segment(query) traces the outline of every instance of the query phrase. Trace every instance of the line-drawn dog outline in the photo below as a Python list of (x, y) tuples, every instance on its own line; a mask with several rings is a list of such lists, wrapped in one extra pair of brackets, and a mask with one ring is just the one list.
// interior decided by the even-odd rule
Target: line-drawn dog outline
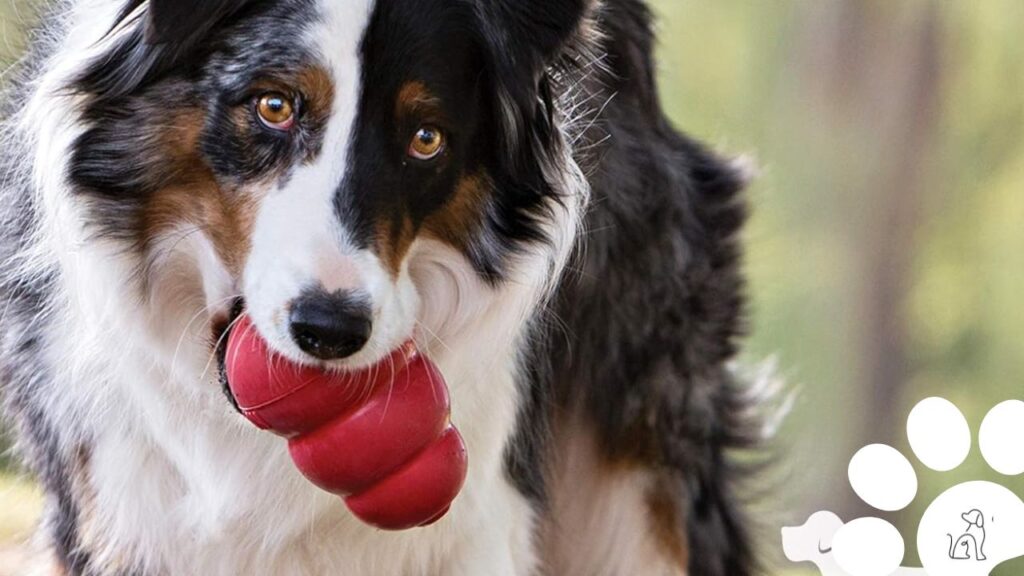
[(961, 515), (961, 517), (968, 525), (966, 531), (954, 540), (953, 534), (946, 533), (950, 541), (949, 558), (955, 560), (967, 560), (974, 559), (979, 562), (988, 560), (983, 551), (986, 537), (984, 514), (979, 509), (974, 509)]

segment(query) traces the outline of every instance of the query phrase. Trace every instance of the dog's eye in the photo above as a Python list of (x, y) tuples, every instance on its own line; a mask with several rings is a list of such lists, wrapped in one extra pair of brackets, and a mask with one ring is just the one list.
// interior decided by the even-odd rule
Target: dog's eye
[(445, 150), (445, 137), (443, 132), (439, 128), (432, 126), (423, 126), (418, 129), (413, 138), (408, 150), (408, 155), (416, 159), (425, 161), (437, 158)]
[(256, 104), (256, 112), (261, 122), (266, 126), (272, 129), (284, 131), (288, 130), (295, 124), (295, 106), (289, 97), (281, 93), (271, 92), (260, 96)]

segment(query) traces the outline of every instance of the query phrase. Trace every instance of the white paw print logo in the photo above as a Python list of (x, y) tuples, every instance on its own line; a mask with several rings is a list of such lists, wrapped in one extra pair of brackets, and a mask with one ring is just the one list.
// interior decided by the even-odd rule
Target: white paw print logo
[[(795, 562), (814, 562), (824, 576), (892, 576), (896, 575), (963, 576), (986, 576), (1000, 564), (1024, 555), (1024, 502), (1007, 488), (991, 482), (977, 481), (955, 485), (929, 504), (918, 527), (917, 544), (923, 568), (901, 568), (906, 544), (895, 526), (879, 518), (861, 518), (844, 525), (836, 515), (826, 512), (815, 514), (803, 527), (782, 529), (786, 557)], [(920, 463), (937, 472), (949, 472), (962, 464), (970, 453), (973, 438), (966, 419), (956, 406), (944, 399), (930, 398), (915, 406), (907, 421), (909, 444)], [(861, 499), (880, 511), (893, 512), (907, 508), (917, 495), (918, 479), (911, 462), (901, 453), (888, 445), (871, 445), (860, 450), (851, 460), (849, 470), (850, 484)], [(978, 438), (982, 456), (995, 471), (1006, 476), (1024, 475), (1024, 448), (1019, 444), (1024, 435), (1024, 401), (1007, 401), (993, 408), (983, 421)]]

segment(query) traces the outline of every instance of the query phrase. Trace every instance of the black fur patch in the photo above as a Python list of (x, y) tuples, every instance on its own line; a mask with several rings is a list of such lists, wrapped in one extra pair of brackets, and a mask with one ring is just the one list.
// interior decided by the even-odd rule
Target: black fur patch
[(639, 0), (607, 1), (599, 23), (608, 72), (593, 76), (584, 87), (589, 98), (608, 105), (580, 144), (598, 162), (588, 164), (593, 198), (572, 270), (556, 295), (550, 320), (536, 328), (529, 363), (530, 375), (519, 433), (508, 456), (508, 468), (524, 493), (543, 498), (536, 485), (543, 472), (552, 429), (544, 424), (555, 415), (581, 413), (609, 461), (656, 470), (675, 488), (689, 540), (690, 576), (747, 576), (756, 570), (755, 553), (735, 489), (744, 471), (730, 462), (730, 450), (754, 447), (758, 433), (741, 387), (724, 366), (734, 356), (743, 327), (743, 285), (738, 234), (746, 216), (742, 178), (713, 153), (675, 131), (663, 114), (656, 89), (650, 12)]
[[(408, 217), (415, 231), (450, 200), (460, 177), (482, 174), (495, 184), (479, 215), (480, 231), (464, 251), (483, 278), (494, 282), (502, 279), (510, 259), (525, 243), (544, 240), (539, 226), (547, 200), (557, 195), (544, 168), (558, 165), (562, 145), (552, 123), (553, 103), (546, 66), (579, 23), (583, 9), (582, 2), (531, 2), (420, 0), (395, 0), (378, 4), (362, 47), (364, 92), (356, 125), (350, 175), (337, 194), (336, 209), (341, 220), (354, 227), (354, 239), (363, 247), (369, 246), (382, 220), (397, 223)], [(419, 125), (416, 118), (397, 119), (392, 108), (400, 89), (408, 82), (422, 83), (441, 102), (441, 115), (427, 120), (444, 129), (449, 138), (448, 152), (438, 161), (424, 165), (402, 154)], [(516, 29), (531, 34), (515, 35)]]

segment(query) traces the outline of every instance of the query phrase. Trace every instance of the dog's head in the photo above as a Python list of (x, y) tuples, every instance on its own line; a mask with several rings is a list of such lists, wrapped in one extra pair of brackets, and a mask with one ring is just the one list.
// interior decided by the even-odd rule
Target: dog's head
[(545, 242), (545, 224), (563, 192), (558, 183), (569, 162), (559, 129), (548, 68), (577, 33), (587, 5), (578, 0), (130, 0), (103, 41), (103, 51), (74, 81), (86, 127), (73, 145), (68, 174), (75, 197), (85, 206), (89, 226), (97, 235), (121, 245), (138, 264), (138, 285), (144, 295), (153, 295), (152, 285), (180, 273), (182, 255), (190, 259), (208, 304), (223, 318), (239, 298), (258, 328), (274, 349), (294, 360), (352, 367), (371, 364), (412, 336), (423, 289), (410, 272), (418, 256), (432, 249), (449, 250), (486, 286), (502, 284), (531, 243)]
[(981, 511), (975, 509), (961, 515), (962, 519), (970, 526), (975, 526), (979, 528), (984, 528), (984, 517)]

